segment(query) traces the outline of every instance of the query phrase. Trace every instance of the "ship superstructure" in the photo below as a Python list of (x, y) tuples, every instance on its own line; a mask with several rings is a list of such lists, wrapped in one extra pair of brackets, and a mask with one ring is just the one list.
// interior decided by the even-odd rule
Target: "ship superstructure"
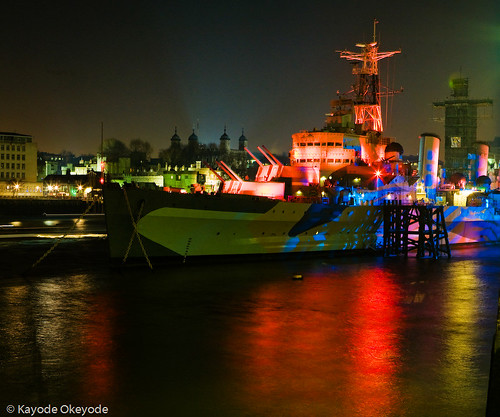
[(325, 124), (323, 130), (302, 131), (292, 135), (292, 149), (290, 153), (290, 166), (317, 167), (323, 176), (354, 163), (356, 159), (360, 159), (369, 165), (384, 158), (385, 147), (392, 142), (392, 138), (383, 136), (383, 128), (381, 104), (381, 97), (385, 95), (391, 95), (395, 92), (382, 87), (380, 83), (378, 61), (394, 56), (402, 51), (379, 52), (375, 29), (378, 22), (374, 20), (373, 42), (367, 43), (360, 43), (356, 45), (361, 51), (353, 52), (345, 50), (339, 52), (340, 56), (353, 64), (352, 73), (355, 79), (352, 90), (342, 94), (338, 92), (338, 98), (331, 101), (331, 110), (326, 116)]

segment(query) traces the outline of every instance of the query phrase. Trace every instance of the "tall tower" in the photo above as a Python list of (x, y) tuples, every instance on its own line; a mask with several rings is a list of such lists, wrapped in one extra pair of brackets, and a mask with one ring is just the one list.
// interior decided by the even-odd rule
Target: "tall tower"
[(244, 131), (242, 128), (242, 134), (239, 139), (239, 147), (238, 149), (243, 152), (248, 145), (248, 141), (245, 135), (244, 136)]
[(226, 153), (226, 154), (230, 152), (230, 138), (227, 134), (226, 131), (226, 127), (225, 125), (223, 135), (221, 135), (220, 140), (220, 144), (219, 148), (221, 153)]
[(478, 107), (484, 107), (491, 106), (494, 102), (490, 99), (473, 99), (469, 98), (468, 87), (468, 78), (456, 78), (451, 80), (450, 84), (451, 90), (451, 97), (441, 101), (433, 102), (433, 108), (444, 109), (445, 137), (445, 156), (444, 160), (445, 176), (448, 177), (456, 172), (463, 173), (468, 180), (475, 180), (476, 176), (476, 168), (478, 155), (477, 150), (477, 131)]
[(171, 147), (174, 148), (180, 148), (181, 144), (181, 138), (178, 136), (177, 131), (177, 127), (176, 125), (174, 134), (171, 138)]
[(392, 56), (402, 51), (379, 52), (376, 37), (376, 25), (378, 21), (374, 20), (373, 42), (366, 44), (357, 44), (356, 46), (361, 48), (361, 52), (340, 51), (340, 57), (354, 62), (352, 73), (355, 77), (355, 83), (352, 90), (345, 94), (341, 95), (341, 100), (350, 97), (353, 101), (355, 116), (355, 124), (361, 132), (373, 131), (378, 132), (383, 132), (383, 127), (380, 96), (395, 93), (387, 91), (381, 94), (378, 65), (378, 61)]

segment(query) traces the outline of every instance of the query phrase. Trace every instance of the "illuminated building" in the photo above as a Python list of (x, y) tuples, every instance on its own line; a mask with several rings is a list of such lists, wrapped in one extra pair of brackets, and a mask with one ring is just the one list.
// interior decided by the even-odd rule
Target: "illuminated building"
[(26, 182), (35, 182), (37, 179), (37, 145), (32, 140), (32, 136), (6, 132), (0, 132), (0, 181), (5, 181), (14, 180)]
[[(444, 165), (445, 171), (443, 176), (450, 177), (453, 173), (458, 172), (463, 173), (468, 181), (475, 180), (479, 161), (484, 157), (485, 150), (481, 143), (477, 141), (477, 131), (478, 107), (490, 107), (494, 102), (490, 99), (473, 99), (469, 98), (467, 78), (457, 78), (450, 81), (451, 93), (451, 97), (444, 100), (432, 103), (435, 109), (444, 109), (445, 137), (445, 152)], [(488, 158), (486, 150), (486, 160)]]

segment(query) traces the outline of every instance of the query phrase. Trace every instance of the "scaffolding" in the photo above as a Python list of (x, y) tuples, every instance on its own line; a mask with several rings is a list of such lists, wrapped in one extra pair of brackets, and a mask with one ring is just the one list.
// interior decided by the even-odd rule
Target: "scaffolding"
[[(477, 130), (478, 119), (490, 117), (486, 111), (493, 105), (493, 100), (488, 98), (482, 99), (473, 99), (469, 98), (468, 85), (468, 78), (457, 78), (451, 80), (451, 97), (444, 100), (433, 102), (433, 109), (444, 109), (444, 117), (434, 117), (434, 121), (444, 121), (445, 127), (445, 156), (444, 167), (448, 173), (459, 172), (463, 173), (469, 180), (473, 179), (475, 165), (470, 156), (476, 154)], [(482, 114), (477, 113), (479, 109), (483, 110)]]

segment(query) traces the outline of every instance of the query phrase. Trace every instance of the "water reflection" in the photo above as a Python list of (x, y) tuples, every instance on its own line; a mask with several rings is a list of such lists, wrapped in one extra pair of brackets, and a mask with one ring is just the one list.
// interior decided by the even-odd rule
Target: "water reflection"
[[(41, 269), (48, 274), (28, 281), (12, 280), (0, 287), (0, 354), (2, 369), (0, 400), (32, 404), (73, 402), (108, 405), (118, 416), (169, 414), (179, 416), (206, 415), (227, 416), (424, 416), (484, 416), (491, 339), (495, 324), (499, 269), (494, 256), (491, 260), (455, 255), (453, 260), (440, 262), (411, 259), (338, 259), (327, 262), (315, 261), (276, 263), (175, 267), (151, 272), (88, 270), (83, 273), (68, 273), (62, 256), (58, 267)], [(304, 275), (304, 280), (292, 280), (295, 271)]]
[[(480, 355), (485, 353), (475, 341), (480, 337), (480, 326), (484, 312), (485, 287), (480, 278), (481, 274), (480, 266), (477, 261), (468, 261), (466, 262), (458, 262), (451, 266), (447, 280), (449, 289), (443, 299), (444, 317), (444, 326), (447, 342), (444, 347), (442, 360), (448, 365), (442, 368), (443, 385), (447, 388), (445, 394), (448, 401), (451, 401), (458, 411), (478, 397), (484, 396), (483, 390), (479, 389), (481, 376), (477, 371), (477, 360)], [(490, 348), (486, 344), (485, 349)], [(464, 386), (469, 389), (463, 390)]]
[(81, 390), (86, 394), (87, 398), (95, 401), (100, 398), (111, 398), (117, 382), (115, 376), (116, 368), (115, 358), (117, 349), (115, 337), (118, 331), (117, 314), (116, 306), (112, 305), (113, 299), (108, 296), (100, 295), (91, 296), (89, 303), (92, 307), (86, 315), (81, 331), (80, 339), (84, 352), (82, 363), (84, 371)]
[[(353, 415), (374, 416), (386, 416), (397, 410), (399, 397), (396, 376), (400, 363), (401, 309), (398, 305), (400, 294), (390, 276), (380, 269), (370, 269), (348, 278), (328, 268), (313, 275), (309, 274), (304, 282), (278, 283), (263, 286), (247, 303), (250, 318), (243, 326), (232, 328), (227, 350), (233, 352), (234, 360), (232, 364), (244, 382), (240, 394), (245, 402), (254, 408), (260, 404), (256, 411), (261, 415), (342, 415), (349, 410)], [(344, 279), (348, 279), (349, 285), (345, 285)]]
[(349, 334), (350, 355), (352, 363), (351, 372), (347, 386), (347, 396), (351, 402), (356, 414), (369, 417), (374, 416), (401, 415), (400, 406), (400, 387), (397, 378), (397, 373), (402, 365), (400, 352), (403, 326), (402, 310), (400, 306), (401, 293), (390, 272), (381, 268), (374, 268), (362, 276), (358, 284), (358, 291), (354, 299), (352, 311), (352, 322), (350, 328), (346, 329)]
[(47, 401), (64, 403), (77, 398), (90, 404), (101, 398), (110, 398), (114, 384), (114, 371), (112, 361), (114, 348), (113, 339), (116, 330), (114, 300), (110, 295), (92, 295), (93, 288), (86, 276), (79, 275), (60, 279), (32, 283), (28, 286), (11, 286), (3, 289), (2, 302), (1, 327), (2, 333), (8, 337), (0, 344), (0, 351), (4, 359), (2, 369), (8, 375), (10, 399), (33, 404), (41, 404)]

